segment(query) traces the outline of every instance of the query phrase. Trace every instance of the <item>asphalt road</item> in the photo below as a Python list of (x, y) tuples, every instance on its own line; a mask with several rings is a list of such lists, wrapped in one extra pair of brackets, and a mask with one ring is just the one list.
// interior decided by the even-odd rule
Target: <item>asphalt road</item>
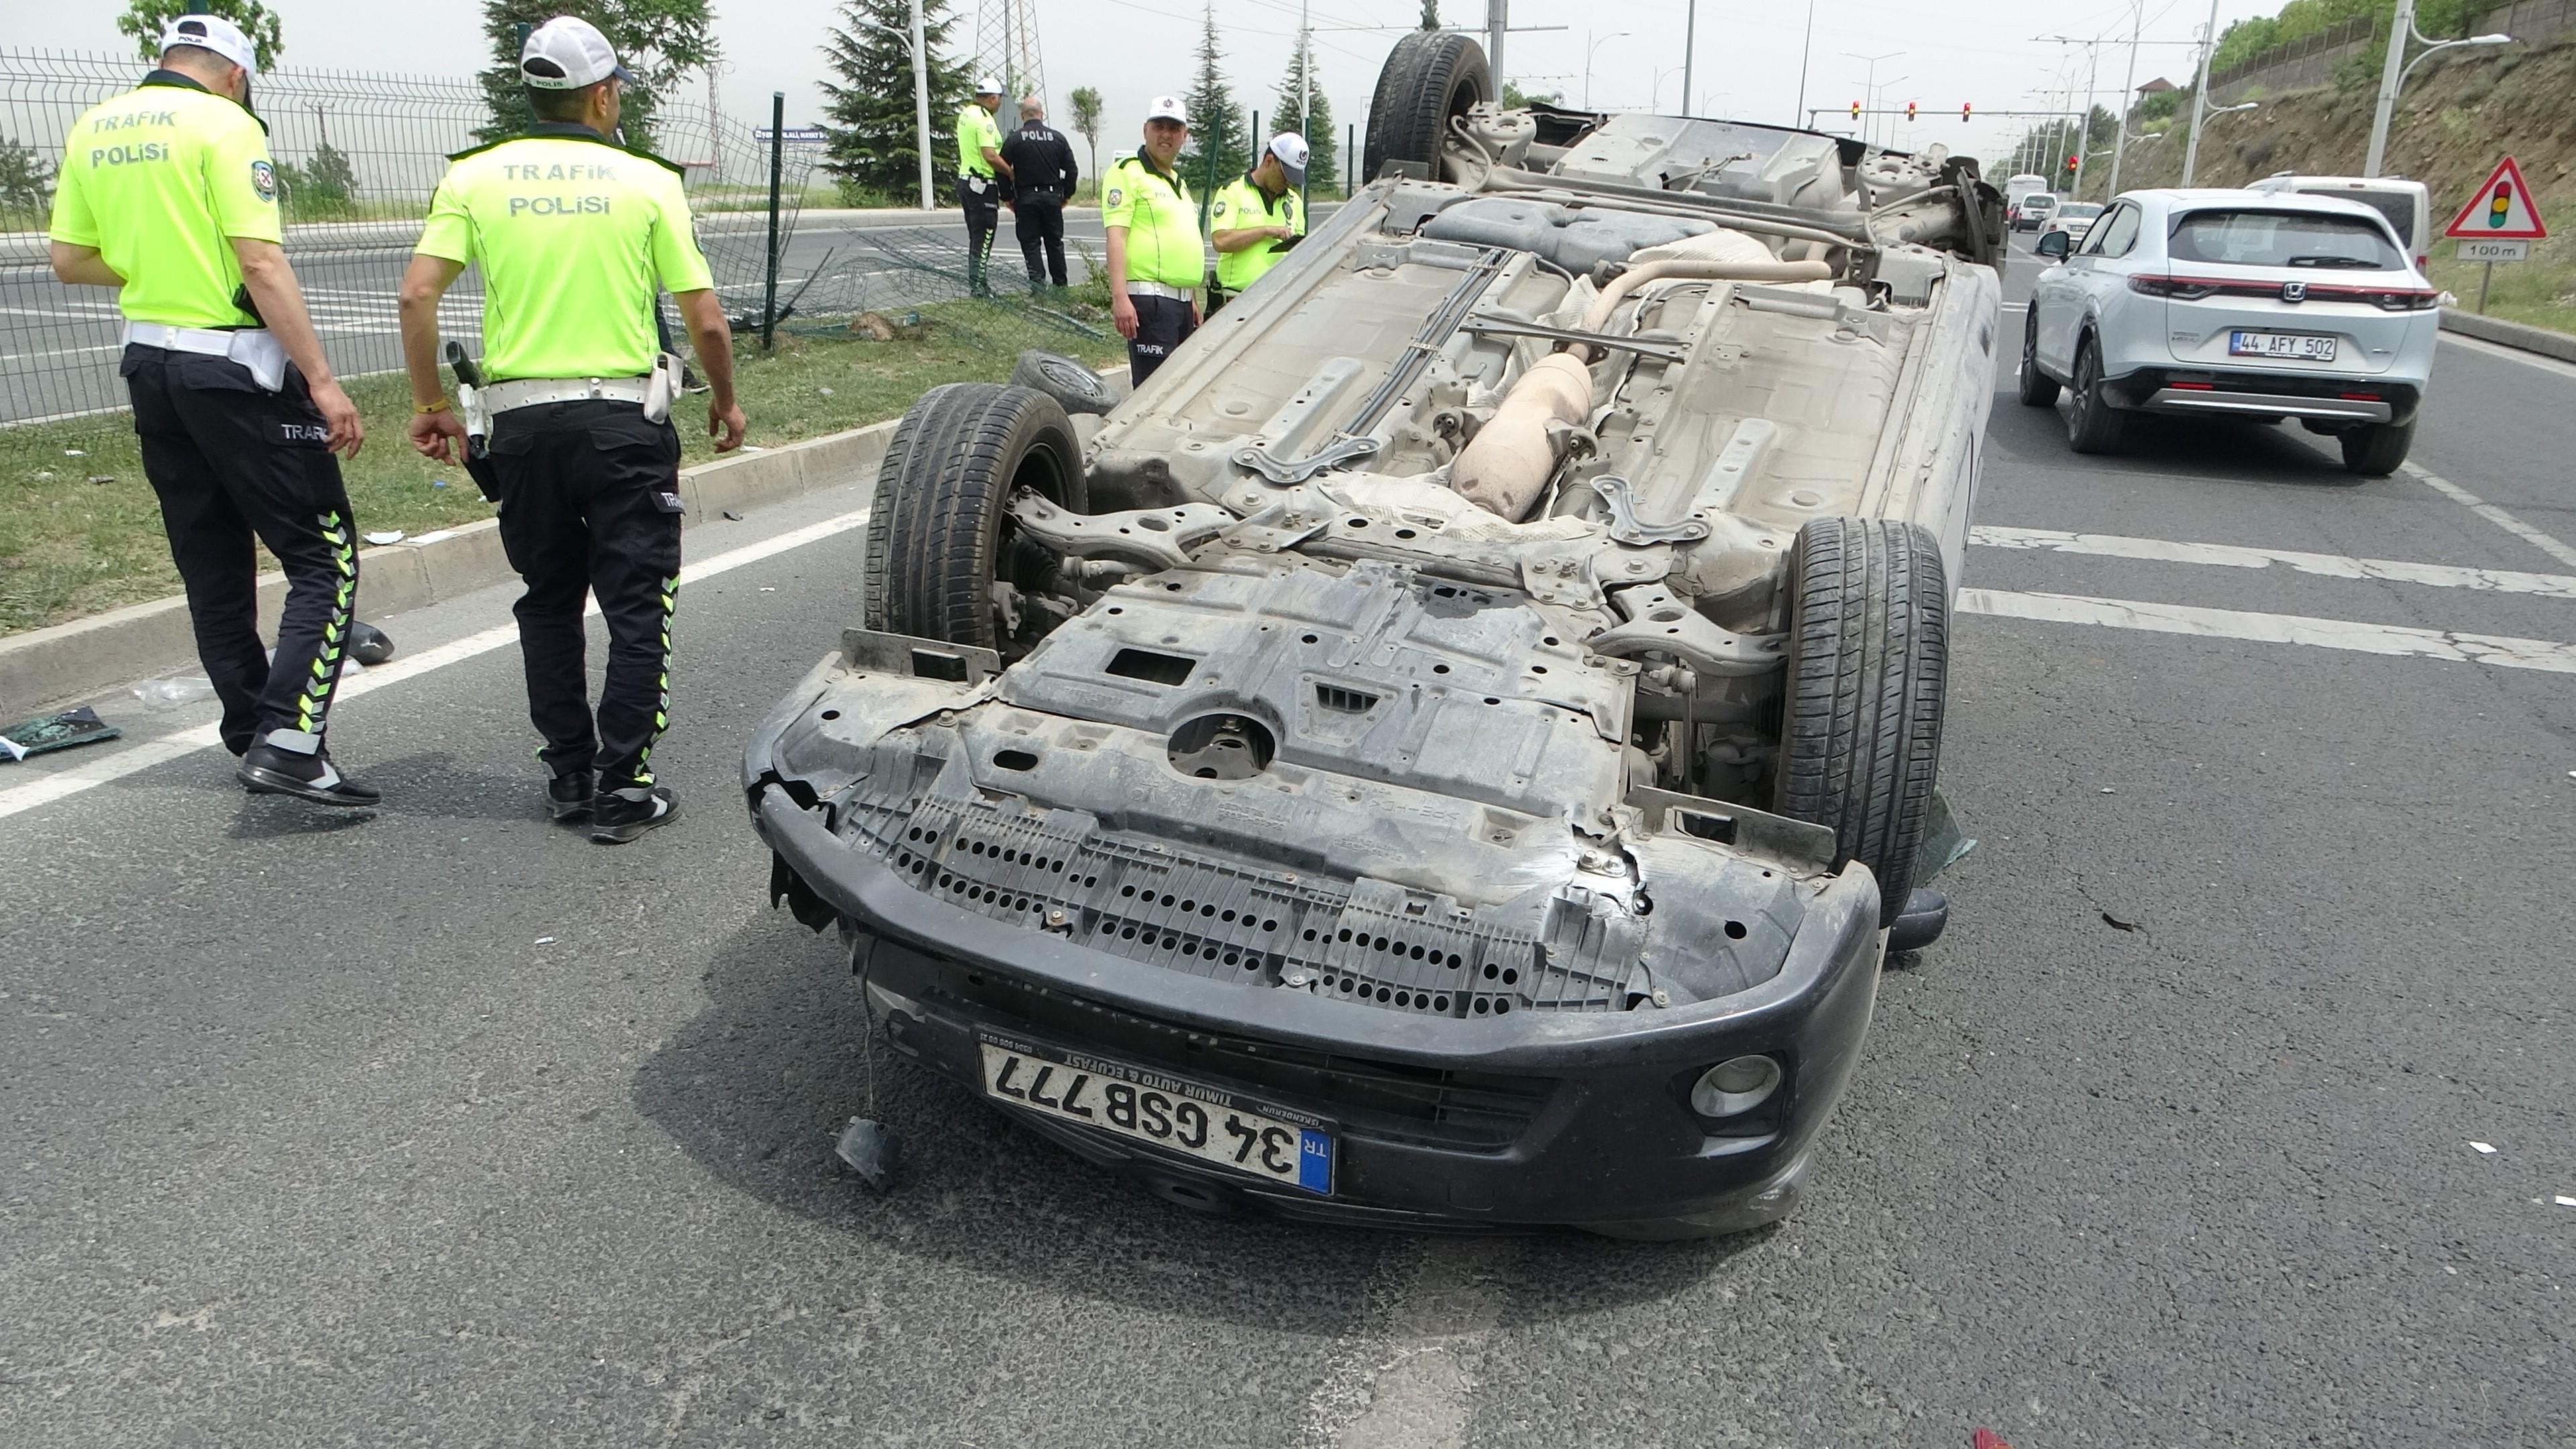
[[(127, 401), (116, 371), (119, 319), (113, 294), (103, 289), (60, 285), (42, 262), (0, 262), (0, 424), (121, 406)], [(298, 240), (290, 253), (334, 369), (348, 376), (400, 367), (395, 294), (418, 234), (415, 227), (368, 224), (343, 228), (349, 238), (321, 245)], [(920, 255), (924, 237), (954, 246), (962, 266), (964, 231), (959, 213), (818, 211), (795, 228), (781, 254), (780, 297), (786, 303), (812, 280), (810, 300), (885, 305), (911, 300), (919, 281), (888, 248)], [(730, 213), (701, 219), (701, 235), (730, 313), (757, 317), (763, 304), (764, 220)], [(481, 293), (471, 274), (443, 301), (441, 332), (475, 343), (480, 331)], [(1007, 212), (996, 245), (995, 274), (1007, 282), (1021, 275), (1021, 261)], [(1080, 209), (1066, 218), (1066, 236), (1101, 247), (1099, 212)], [(1080, 256), (1068, 254), (1079, 281)]]
[[(1944, 942), (1884, 975), (1872, 1035), (1802, 1211), (1776, 1229), (1705, 1245), (1424, 1239), (1191, 1216), (1076, 1162), (916, 1070), (881, 1062), (879, 1111), (905, 1141), (905, 1181), (882, 1199), (831, 1170), (832, 1132), (867, 1101), (858, 1000), (838, 948), (764, 905), (767, 865), (732, 797), (738, 741), (860, 607), (852, 490), (691, 533), (692, 560), (735, 565), (682, 590), (674, 736), (656, 757), (692, 814), (635, 846), (606, 851), (542, 820), (502, 592), (389, 620), (415, 672), (379, 671), (336, 717), (335, 748), (390, 804), (359, 818), (240, 796), (219, 752), (198, 750), (27, 809), (29, 782), (117, 770), (118, 747), (0, 772), (9, 891), (0, 898), (0, 1443), (39, 1445), (1616, 1445), (1951, 1446), (1989, 1425), (2019, 1447), (2570, 1443), (2576, 1207), (2576, 1066), (2564, 945), (2576, 697), (2553, 669), (2367, 651), (2356, 639), (2576, 641), (2576, 565), (2412, 475), (2355, 485), (2297, 431), (2153, 427), (2127, 457), (2074, 458), (2060, 421), (1997, 397), (1980, 519), (1988, 533), (1965, 582), (2006, 611), (2050, 595), (2327, 621), (2296, 644), (1971, 613), (1959, 619), (1943, 780), (1979, 850), (1944, 878), (1956, 914)], [(2549, 540), (2576, 540), (2576, 371), (2445, 342), (2418, 461)], [(2303, 565), (2131, 545), (2135, 539), (2323, 555)], [(734, 552), (804, 525), (803, 545), (757, 558)], [(141, 737), (202, 722), (124, 710)], [(2399, 583), (2351, 558), (2441, 566)]]

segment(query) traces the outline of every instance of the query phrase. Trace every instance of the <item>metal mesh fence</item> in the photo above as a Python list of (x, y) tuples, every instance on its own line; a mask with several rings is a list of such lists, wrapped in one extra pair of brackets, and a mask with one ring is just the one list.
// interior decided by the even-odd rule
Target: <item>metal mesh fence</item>
[[(253, 97), (278, 165), (289, 252), (335, 371), (351, 376), (400, 368), (395, 291), (449, 153), (469, 147), (489, 114), (477, 80), (285, 69), (258, 78)], [(125, 404), (116, 369), (119, 321), (113, 295), (100, 288), (62, 286), (52, 276), (43, 228), (67, 133), (82, 111), (132, 87), (148, 67), (127, 56), (0, 50), (0, 424), (111, 413)], [(746, 127), (682, 98), (667, 98), (653, 113), (655, 149), (683, 165), (702, 246), (730, 313), (757, 317), (762, 306), (768, 249), (769, 148)], [(482, 301), (479, 274), (471, 270), (446, 294), (441, 330), (478, 345)], [(783, 153), (781, 250), (794, 235), (816, 152), (790, 144)]]

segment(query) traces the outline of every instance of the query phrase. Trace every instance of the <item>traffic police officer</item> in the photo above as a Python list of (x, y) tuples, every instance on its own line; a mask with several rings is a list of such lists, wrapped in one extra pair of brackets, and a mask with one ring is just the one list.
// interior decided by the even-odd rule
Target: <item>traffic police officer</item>
[[(354, 456), (364, 436), (358, 412), (331, 373), (281, 243), (277, 177), (261, 124), (247, 108), (256, 52), (235, 24), (205, 15), (182, 15), (163, 28), (161, 64), (133, 91), (86, 111), (69, 132), (49, 229), (53, 270), (64, 283), (115, 287), (125, 323), (121, 371), (128, 383), (143, 462), (185, 587), (200, 659), (222, 703), (221, 739), (242, 759), (237, 774), (248, 789), (341, 806), (375, 805), (380, 794), (338, 774), (323, 741), (348, 642), (357, 581), (356, 530), (334, 452)], [(280, 562), (289, 584), (272, 661), (258, 638), (255, 535)]]
[[(528, 587), (516, 605), (531, 712), (550, 772), (549, 806), (556, 819), (589, 814), (593, 840), (624, 843), (676, 816), (673, 792), (656, 784), (650, 754), (668, 723), (670, 635), (681, 556), (680, 444), (666, 412), (678, 382), (677, 359), (657, 354), (656, 287), (672, 292), (710, 389), (708, 428), (721, 452), (739, 445), (746, 425), (734, 398), (729, 328), (693, 233), (678, 166), (613, 144), (626, 74), (602, 33), (581, 19), (559, 16), (529, 33), (520, 67), (536, 122), (526, 135), (459, 153), (437, 191), (401, 290), (401, 327), (416, 412), (409, 433), (418, 451), (443, 461), (468, 435), (439, 389), (436, 303), (469, 261), (480, 262), (485, 288), (482, 408), (488, 409), (503, 548)], [(596, 596), (611, 643), (595, 720), (586, 694), (584, 593)]]
[(1169, 95), (1155, 98), (1149, 108), (1139, 150), (1110, 164), (1102, 180), (1102, 210), (1113, 321), (1129, 345), (1131, 387), (1141, 387), (1172, 351), (1200, 325), (1198, 290), (1206, 272), (1205, 252), (1191, 196), (1175, 162), (1189, 131), (1181, 100)]
[(1050, 283), (1059, 290), (1068, 284), (1063, 238), (1062, 205), (1075, 194), (1080, 172), (1068, 139), (1045, 123), (1043, 100), (1033, 95), (1020, 102), (1021, 125), (1002, 143), (1001, 154), (1012, 175), (1015, 227), (1034, 295)]
[(1304, 184), (1309, 148), (1297, 133), (1281, 133), (1273, 138), (1256, 167), (1221, 190), (1211, 203), (1210, 240), (1217, 253), (1217, 306), (1239, 294), (1277, 263), (1306, 228), (1299, 190)]
[(975, 98), (959, 111), (956, 122), (959, 172), (959, 194), (969, 233), (968, 275), (971, 294), (978, 296), (990, 295), (987, 270), (1002, 197), (997, 172), (1002, 179), (1011, 176), (1009, 163), (1001, 155), (1002, 139), (992, 116), (1002, 102), (1001, 84), (988, 75), (977, 80)]

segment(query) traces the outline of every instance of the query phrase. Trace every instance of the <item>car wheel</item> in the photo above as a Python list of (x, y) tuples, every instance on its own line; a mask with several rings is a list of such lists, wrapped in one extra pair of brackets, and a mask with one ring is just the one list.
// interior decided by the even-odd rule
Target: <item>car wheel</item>
[(2054, 405), (2061, 390), (2060, 384), (2042, 372), (2036, 360), (2037, 324), (2037, 304), (2035, 300), (2028, 307), (2018, 386), (2018, 399), (2023, 405), (2035, 408), (2047, 408)]
[(2414, 422), (2402, 424), (2372, 424), (2343, 433), (2339, 439), (2345, 467), (2352, 473), (2368, 477), (2385, 477), (2396, 471), (2410, 453)]
[(1836, 517), (1812, 520), (1799, 531), (1791, 558), (1791, 616), (1775, 809), (1780, 814), (1829, 826), (1836, 834), (1836, 864), (1853, 859), (1869, 867), (1881, 891), (1881, 925), (1892, 923), (1908, 901), (1937, 769), (1946, 675), (1947, 590), (1940, 546), (1922, 526), (1894, 520)]
[(866, 547), (866, 625), (875, 630), (994, 649), (1007, 661), (1024, 654), (1061, 614), (1031, 602), (1058, 592), (1059, 557), (1021, 535), (1006, 511), (1010, 496), (1028, 487), (1073, 512), (1088, 510), (1080, 450), (1069, 416), (1051, 396), (1022, 386), (949, 384), (925, 394), (904, 416), (881, 465)]
[(2070, 390), (2070, 407), (2066, 418), (2071, 449), (2079, 454), (2102, 454), (2117, 451), (2125, 435), (2127, 417), (2108, 402), (2102, 378), (2098, 344), (2089, 333), (2079, 343)]
[(1013, 385), (1035, 389), (1055, 399), (1070, 414), (1108, 414), (1118, 401), (1114, 388), (1096, 372), (1077, 359), (1033, 348), (1022, 352), (1015, 363), (1010, 380)]
[(1397, 42), (1382, 68), (1373, 97), (1365, 143), (1365, 179), (1376, 179), (1389, 161), (1418, 162), (1429, 168), (1430, 179), (1439, 180), (1441, 147), (1451, 117), (1464, 115), (1471, 106), (1496, 96), (1482, 46), (1464, 34), (1416, 29)]

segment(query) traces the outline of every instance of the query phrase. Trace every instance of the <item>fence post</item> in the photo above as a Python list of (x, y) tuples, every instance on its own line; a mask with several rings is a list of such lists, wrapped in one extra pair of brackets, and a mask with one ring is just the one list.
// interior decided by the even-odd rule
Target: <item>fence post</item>
[(764, 304), (762, 324), (762, 347), (765, 352), (773, 347), (776, 316), (776, 295), (780, 256), (780, 226), (783, 147), (784, 92), (773, 92), (773, 101)]
[(1356, 140), (1356, 123), (1346, 125), (1346, 139), (1344, 155), (1346, 173), (1345, 200), (1356, 194), (1358, 155)]

